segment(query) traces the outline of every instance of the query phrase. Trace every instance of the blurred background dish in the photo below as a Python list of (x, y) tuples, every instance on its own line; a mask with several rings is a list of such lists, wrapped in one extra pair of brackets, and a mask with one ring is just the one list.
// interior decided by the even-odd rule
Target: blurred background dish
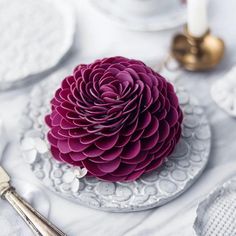
[(75, 28), (75, 21), (73, 12), (69, 5), (65, 1), (45, 0), (38, 1), (24, 0), (19, 1), (17, 0), (0, 0), (0, 7), (1, 11), (0, 18), (1, 37), (0, 44), (0, 48), (1, 52), (0, 57), (0, 91), (17, 87), (26, 83), (34, 81), (43, 76), (42, 72), (47, 72), (58, 64), (72, 46)]
[(99, 0), (101, 1), (94, 0), (90, 0), (91, 4), (98, 9), (101, 13), (110, 18), (115, 22), (126, 28), (139, 31), (158, 31), (173, 28), (180, 25), (184, 23), (186, 19), (185, 1), (181, 0), (125, 0)]

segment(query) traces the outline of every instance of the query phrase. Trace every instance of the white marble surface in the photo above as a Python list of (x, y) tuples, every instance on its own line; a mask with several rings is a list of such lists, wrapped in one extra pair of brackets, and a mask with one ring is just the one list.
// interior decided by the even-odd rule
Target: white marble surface
[[(217, 0), (210, 0), (210, 24), (214, 33), (225, 38), (227, 49), (225, 58), (221, 65), (214, 71), (202, 73), (181, 73), (181, 81), (200, 101), (205, 110), (211, 125), (213, 138), (211, 155), (206, 170), (200, 178), (188, 191), (172, 202), (162, 207), (147, 211), (132, 213), (111, 213), (94, 210), (77, 205), (61, 198), (43, 187), (50, 201), (50, 209), (49, 218), (66, 232), (70, 236), (105, 235), (124, 236), (160, 236), (193, 235), (192, 225), (194, 221), (197, 204), (214, 186), (236, 173), (236, 160), (235, 156), (236, 148), (235, 142), (236, 138), (236, 120), (226, 114), (213, 102), (210, 96), (210, 88), (212, 83), (218, 79), (223, 79), (223, 75), (236, 63), (236, 50), (235, 46), (236, 36), (235, 26), (236, 18), (235, 10), (236, 4), (235, 0), (228, 0), (224, 2)], [(170, 41), (170, 37), (176, 30), (167, 31), (160, 33), (146, 33), (127, 31), (121, 28), (113, 27), (109, 20), (94, 11), (86, 0), (71, 0), (77, 12), (78, 17), (76, 45), (71, 56), (78, 58), (78, 63), (82, 61), (90, 61), (94, 58), (115, 55), (121, 55), (151, 61), (160, 61), (167, 52)], [(39, 184), (27, 165), (22, 160), (17, 141), (17, 131), (20, 125), (19, 119), (26, 102), (31, 87), (0, 94), (0, 116), (4, 121), (11, 143), (6, 150), (2, 159), (2, 163), (14, 179), (20, 179), (32, 184)], [(23, 223), (21, 227), (25, 227)]]

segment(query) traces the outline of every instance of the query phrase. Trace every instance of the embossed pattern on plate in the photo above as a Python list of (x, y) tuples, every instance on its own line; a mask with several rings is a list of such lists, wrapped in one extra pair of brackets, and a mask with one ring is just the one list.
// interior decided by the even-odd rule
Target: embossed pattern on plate
[[(116, 182), (112, 183), (101, 181), (95, 178), (87, 177), (80, 179), (80, 184), (75, 186), (65, 181), (63, 177), (67, 171), (73, 167), (67, 164), (60, 163), (53, 159), (50, 152), (43, 154), (38, 154), (30, 163), (31, 168), (35, 176), (39, 179), (48, 187), (62, 196), (77, 202), (83, 205), (102, 210), (117, 212), (126, 212), (143, 210), (148, 209), (162, 205), (174, 199), (187, 189), (197, 178), (202, 172), (208, 160), (210, 150), (211, 138), (210, 127), (202, 109), (198, 104), (199, 103), (182, 88), (178, 87), (177, 92), (181, 106), (184, 112), (183, 130), (181, 139), (172, 155), (169, 157), (161, 167), (149, 174), (144, 175), (136, 181), (127, 183)], [(44, 81), (32, 91), (30, 98), (22, 119), (21, 123), (24, 127), (20, 138), (33, 137), (39, 137), (45, 139), (47, 128), (44, 123), (44, 117), (49, 109), (49, 102), (55, 89), (59, 84), (58, 78), (63, 78), (65, 74), (59, 71), (46, 81)]]

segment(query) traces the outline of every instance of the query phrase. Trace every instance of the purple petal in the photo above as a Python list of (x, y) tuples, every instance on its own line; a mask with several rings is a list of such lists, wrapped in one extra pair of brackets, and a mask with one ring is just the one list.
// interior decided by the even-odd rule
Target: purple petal
[(66, 138), (60, 134), (59, 131), (60, 130), (62, 129), (58, 126), (56, 127), (52, 127), (50, 134), (56, 139), (57, 139), (61, 140), (59, 139), (63, 140)]
[(146, 167), (146, 173), (147, 173), (156, 169), (163, 163), (164, 159), (159, 158), (159, 159), (154, 160), (150, 163), (148, 167)]
[(135, 131), (132, 135), (131, 140), (133, 142), (135, 142), (141, 139), (142, 135), (143, 137), (144, 130), (139, 130)]
[(72, 150), (71, 149), (68, 143), (68, 140), (58, 140), (57, 146), (61, 153), (68, 153)]
[(87, 149), (83, 151), (83, 154), (87, 156), (88, 157), (95, 157), (99, 156), (104, 153), (104, 150), (102, 150), (93, 145), (87, 148)]
[(76, 152), (81, 152), (85, 150), (85, 149), (89, 147), (89, 145), (87, 144), (82, 144), (78, 138), (71, 138), (69, 139), (68, 140), (68, 145), (71, 151)]
[(116, 144), (116, 147), (124, 147), (130, 140), (131, 136), (124, 136), (120, 135), (118, 140)]
[(133, 134), (137, 128), (138, 124), (138, 120), (137, 120), (130, 125), (125, 127), (122, 131), (122, 135), (125, 136), (129, 136)]
[(98, 168), (96, 164), (86, 159), (87, 160), (83, 160), (82, 162), (84, 166), (92, 175), (100, 177), (101, 176), (105, 175), (105, 173)]
[(64, 119), (62, 119), (60, 123), (60, 126), (64, 129), (72, 129), (77, 127), (72, 123), (71, 123)]
[(50, 127), (52, 127), (52, 125), (51, 122), (52, 124), (51, 120), (50, 115), (46, 115), (45, 118), (45, 123)]
[(105, 173), (109, 173), (113, 172), (119, 167), (121, 160), (118, 158), (114, 160), (109, 162), (103, 163), (98, 164), (97, 167), (102, 171)]
[(171, 104), (176, 108), (178, 107), (179, 103), (178, 104), (178, 99), (175, 93), (171, 92), (168, 93), (168, 97), (169, 99)]
[(95, 157), (88, 159), (92, 162), (98, 164), (103, 163), (107, 163), (107, 161), (105, 161), (98, 156), (99, 157)]
[(138, 155), (138, 153), (139, 153), (141, 149), (141, 145), (140, 141), (136, 141), (138, 142), (131, 142), (127, 144), (124, 148), (122, 153), (121, 156), (122, 159), (131, 159)]
[(82, 163), (79, 161), (75, 161), (71, 159), (68, 153), (66, 154), (60, 153), (60, 158), (65, 162), (70, 164), (74, 166), (82, 166)]
[(149, 150), (156, 146), (157, 144), (157, 143), (159, 140), (159, 135), (160, 134), (156, 133), (152, 136), (147, 138), (143, 138), (141, 142), (142, 146), (141, 144), (142, 150)]
[(102, 157), (100, 158), (106, 161), (110, 161), (116, 159), (118, 157), (119, 157), (123, 150), (123, 148), (118, 148), (116, 147), (110, 150), (105, 151), (103, 154), (102, 153), (100, 157)]
[(67, 132), (69, 132), (69, 136), (73, 138), (75, 137), (76, 138), (82, 137), (88, 135), (88, 133), (85, 129), (81, 128), (76, 128), (78, 129), (72, 129)]
[(136, 164), (134, 165), (127, 164), (121, 163), (118, 169), (117, 169), (110, 175), (115, 176), (126, 176), (133, 172), (135, 169), (137, 165)]
[(61, 121), (62, 123), (62, 119), (61, 115), (57, 114), (52, 118), (51, 124), (53, 125), (51, 126), (56, 126), (60, 125)]
[(146, 151), (141, 151), (137, 156), (132, 159), (123, 159), (122, 162), (128, 164), (137, 164), (144, 161), (146, 159), (148, 152)]
[(170, 127), (174, 126), (177, 122), (178, 120), (178, 113), (176, 109), (172, 106), (171, 105), (170, 110), (168, 113), (166, 117), (167, 122), (168, 122)]
[(80, 138), (80, 141), (81, 143), (86, 145), (87, 144), (91, 144), (98, 140), (99, 139), (101, 139), (101, 137), (94, 134), (89, 134), (91, 135), (84, 136)]
[(86, 159), (88, 157), (86, 156), (81, 152), (70, 152), (69, 154), (71, 159), (75, 161), (81, 161)]
[(152, 156), (150, 156), (147, 158), (142, 162), (138, 164), (135, 170), (138, 171), (145, 169), (153, 160), (155, 158)]
[(151, 121), (152, 118), (150, 113), (146, 111), (146, 112), (141, 115), (139, 119), (138, 128), (139, 129), (144, 129), (148, 126)]
[(126, 181), (133, 181), (139, 178), (145, 171), (145, 169), (137, 171), (136, 171), (129, 175), (128, 176), (125, 180)]
[(114, 136), (108, 137), (103, 137), (95, 142), (95, 144), (99, 149), (104, 150), (108, 150), (115, 146), (116, 143), (119, 137), (119, 134), (115, 134)]
[(158, 132), (159, 124), (159, 123), (158, 119), (154, 116), (152, 116), (152, 119), (150, 123), (143, 134), (143, 138), (145, 138), (149, 137)]
[(132, 87), (134, 83), (132, 76), (127, 72), (125, 71), (121, 71), (123, 72), (119, 72), (116, 76), (117, 79), (121, 82), (123, 82), (128, 81), (131, 85)]
[(57, 147), (58, 140), (51, 134), (51, 132), (50, 130), (47, 134), (47, 138), (49, 142), (52, 146)]
[(142, 81), (146, 84), (151, 88), (153, 85), (152, 78), (148, 75), (145, 73), (138, 73), (138, 74)]
[(60, 150), (59, 152), (58, 148), (52, 146), (51, 149), (52, 156), (57, 160), (59, 161), (63, 161), (60, 157)]
[(169, 143), (165, 143), (162, 147), (158, 152), (153, 154), (155, 158), (162, 158), (168, 156), (164, 154), (169, 151), (172, 145), (170, 141)]
[(63, 89), (60, 93), (59, 95), (63, 100), (67, 101), (68, 100), (68, 96), (70, 93), (70, 89)]
[(170, 130), (169, 124), (167, 123), (168, 122), (164, 120), (160, 122), (159, 127), (159, 142), (161, 142), (167, 138), (169, 134)]

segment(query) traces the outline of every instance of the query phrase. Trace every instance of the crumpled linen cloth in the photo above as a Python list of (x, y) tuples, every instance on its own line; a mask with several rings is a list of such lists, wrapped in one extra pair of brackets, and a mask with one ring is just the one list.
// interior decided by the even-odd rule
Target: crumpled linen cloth
[(4, 151), (7, 144), (7, 136), (6, 134), (4, 125), (2, 119), (1, 121), (1, 116), (0, 119), (0, 162)]
[[(31, 236), (32, 234), (31, 230), (25, 224), (16, 211), (4, 200), (0, 199), (0, 236)], [(24, 180), (13, 179), (12, 182), (14, 187), (16, 187), (18, 193), (28, 202), (42, 214), (46, 217), (48, 217), (50, 209), (50, 202), (48, 197), (41, 188), (37, 187), (37, 185), (28, 183)], [(7, 138), (6, 129), (4, 125), (2, 120), (0, 118), (0, 166), (3, 159), (4, 153), (8, 139)]]
[[(0, 236), (29, 236), (33, 235), (31, 231), (24, 221), (21, 218), (16, 211), (12, 208), (10, 204), (0, 198)], [(48, 217), (50, 209), (50, 203), (49, 199), (45, 193), (40, 188), (35, 185), (27, 183), (22, 180), (13, 180), (13, 185), (17, 188), (17, 192), (28, 202), (42, 214), (46, 217)]]

